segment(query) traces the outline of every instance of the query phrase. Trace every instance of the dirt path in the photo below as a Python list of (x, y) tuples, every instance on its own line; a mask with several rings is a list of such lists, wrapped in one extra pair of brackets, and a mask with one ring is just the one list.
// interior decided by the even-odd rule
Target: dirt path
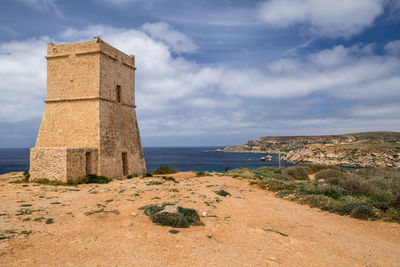
[[(278, 198), (272, 193), (249, 185), (248, 181), (218, 176), (194, 178), (194, 173), (180, 173), (174, 175), (179, 183), (167, 182), (157, 177), (114, 181), (106, 185), (81, 185), (77, 187), (59, 187), (30, 184), (10, 184), (8, 176), (0, 176), (0, 239), (0, 266), (195, 266), (400, 266), (400, 225), (393, 223), (362, 221), (321, 211)], [(200, 213), (207, 212), (201, 219), (205, 226), (193, 226), (182, 230), (177, 234), (170, 234), (171, 228), (156, 225), (138, 208), (145, 205), (172, 201), (184, 207), (194, 208)], [(221, 189), (228, 191), (232, 197), (219, 197), (215, 191)], [(149, 185), (149, 181), (164, 181), (159, 185)]]

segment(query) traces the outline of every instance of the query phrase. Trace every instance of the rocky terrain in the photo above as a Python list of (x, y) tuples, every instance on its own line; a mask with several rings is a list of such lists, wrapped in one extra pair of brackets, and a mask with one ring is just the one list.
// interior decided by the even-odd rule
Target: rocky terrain
[(315, 136), (292, 136), (270, 137), (262, 137), (255, 141), (249, 141), (247, 144), (223, 148), (222, 152), (240, 152), (263, 153), (282, 153), (284, 159), (290, 162), (309, 162), (317, 164), (332, 164), (346, 166), (375, 167), (400, 167), (400, 132), (367, 132), (365, 133), (360, 133), (337, 135)]
[[(77, 186), (55, 186), (32, 183), (9, 183), (22, 178), (22, 172), (0, 175), (0, 266), (279, 266), (397, 266), (400, 261), (400, 224), (380, 221), (364, 221), (326, 212), (277, 197), (274, 193), (249, 184), (249, 180), (214, 174), (198, 177), (192, 172), (167, 175), (172, 178), (152, 177), (115, 180), (107, 184), (84, 184)], [(140, 208), (147, 205), (167, 202), (195, 210), (200, 214), (201, 224), (187, 228), (174, 228), (155, 224)]]

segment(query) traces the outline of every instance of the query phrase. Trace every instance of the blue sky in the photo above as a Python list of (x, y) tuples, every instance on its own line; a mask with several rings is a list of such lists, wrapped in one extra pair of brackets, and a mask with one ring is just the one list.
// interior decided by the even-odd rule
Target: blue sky
[(136, 99), (138, 119), (144, 146), (185, 146), (241, 144), (261, 136), (274, 135), (313, 135), (385, 130), (400, 131), (400, 0), (260, 0), (256, 1), (222, 0), (88, 0), (84, 1), (40, 0), (1, 0), (0, 7), (0, 147), (34, 147), (43, 111), (46, 85), (46, 43), (51, 41), (57, 44), (89, 40), (96, 35), (124, 52), (135, 55), (138, 69), (136, 73)]

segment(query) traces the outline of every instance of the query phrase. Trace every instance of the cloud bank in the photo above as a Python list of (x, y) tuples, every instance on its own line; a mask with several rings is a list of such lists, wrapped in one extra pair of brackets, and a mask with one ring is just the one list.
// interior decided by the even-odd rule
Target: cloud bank
[(164, 140), (164, 144), (176, 145), (187, 137), (188, 143), (202, 136), (212, 136), (222, 145), (232, 136), (241, 136), (246, 139), (271, 134), (316, 134), (372, 130), (396, 130), (399, 123), (400, 75), (399, 41), (390, 42), (385, 45), (383, 54), (377, 54), (375, 44), (360, 44), (347, 47), (339, 45), (299, 58), (283, 58), (266, 64), (264, 69), (204, 66), (188, 60), (179, 53), (194, 53), (197, 45), (187, 36), (161, 21), (162, 23), (146, 24), (136, 29), (98, 25), (80, 29), (70, 28), (55, 38), (44, 37), (0, 44), (0, 83), (1, 96), (0, 123), (13, 123), (18, 122), (22, 125), (33, 120), (40, 120), (44, 106), (46, 70), (44, 57), (48, 40), (57, 43), (87, 40), (99, 34), (104, 40), (126, 53), (135, 55), (138, 69), (136, 73), (136, 99), (141, 134), (146, 145), (147, 140)]
[(56, 0), (16, 0), (19, 2), (37, 10), (39, 10), (43, 12), (53, 12), (60, 17), (61, 13), (56, 3)]
[(322, 35), (332, 37), (346, 37), (360, 32), (367, 27), (372, 25), (376, 17), (383, 13), (385, 1), (383, 0), (317, 0), (271, 0), (262, 2), (259, 6), (259, 14), (261, 18), (266, 24), (277, 27), (287, 27), (300, 23), (306, 26), (311, 33), (318, 35)]

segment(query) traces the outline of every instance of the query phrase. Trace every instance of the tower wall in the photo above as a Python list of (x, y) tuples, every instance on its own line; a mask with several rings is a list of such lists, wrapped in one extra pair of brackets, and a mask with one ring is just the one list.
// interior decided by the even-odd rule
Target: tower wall
[(76, 44), (58, 45), (48, 44), (47, 67), (47, 83), (46, 106), (36, 144), (36, 147), (99, 147), (99, 101), (95, 98), (99, 98), (100, 68), (100, 58), (99, 53), (92, 53), (100, 50), (100, 44), (95, 42), (85, 42)]
[[(100, 40), (73, 44), (60, 45), (48, 44), (47, 66), (47, 92), (46, 105), (35, 148), (31, 149), (31, 178), (36, 179), (45, 178), (49, 179), (66, 180), (76, 179), (88, 172), (113, 178), (121, 177), (129, 173), (145, 174), (146, 170), (135, 110), (135, 97), (134, 76), (135, 66), (134, 57), (125, 54)], [(51, 163), (51, 156), (56, 154), (56, 159)]]
[[(123, 175), (123, 165), (118, 163), (122, 161), (122, 153), (126, 153), (127, 157), (127, 172), (141, 174), (146, 172), (142, 147), (136, 117), (135, 106), (135, 77), (134, 73), (135, 69), (135, 64), (134, 57), (126, 55), (112, 47), (102, 42), (102, 53), (100, 59), (100, 92), (101, 96), (110, 101), (101, 101), (100, 108), (100, 139), (101, 141), (99, 154), (100, 162), (100, 173), (105, 176), (116, 177)], [(119, 102), (117, 99), (117, 85), (120, 89), (120, 97)]]

